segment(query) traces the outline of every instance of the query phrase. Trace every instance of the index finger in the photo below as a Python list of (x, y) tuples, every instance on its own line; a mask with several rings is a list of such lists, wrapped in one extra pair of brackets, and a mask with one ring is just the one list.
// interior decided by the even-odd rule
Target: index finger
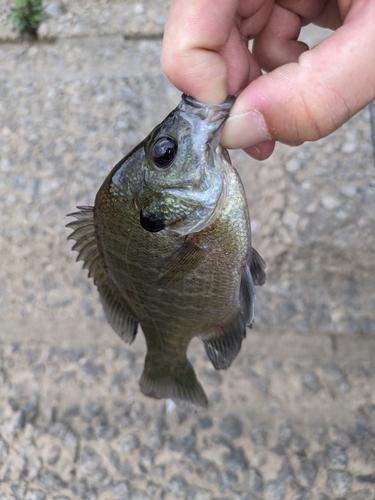
[(227, 65), (220, 52), (225, 46), (230, 38), (239, 1), (240, 0), (174, 0), (171, 5), (165, 30), (161, 60), (163, 70), (172, 83), (184, 93), (192, 95), (197, 99), (203, 102), (214, 103), (222, 103), (228, 95), (227, 80)]

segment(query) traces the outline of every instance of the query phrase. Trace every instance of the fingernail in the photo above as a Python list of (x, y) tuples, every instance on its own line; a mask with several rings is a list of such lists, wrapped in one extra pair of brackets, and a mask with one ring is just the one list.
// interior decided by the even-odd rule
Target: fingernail
[(222, 131), (221, 139), (221, 143), (225, 148), (234, 149), (240, 149), (255, 145), (265, 141), (272, 140), (263, 116), (258, 110), (253, 110), (244, 113), (231, 116), (228, 118)]
[(245, 151), (248, 155), (257, 160), (259, 160), (261, 157), (261, 153), (259, 149), (255, 146), (251, 146), (245, 149), (247, 150)]

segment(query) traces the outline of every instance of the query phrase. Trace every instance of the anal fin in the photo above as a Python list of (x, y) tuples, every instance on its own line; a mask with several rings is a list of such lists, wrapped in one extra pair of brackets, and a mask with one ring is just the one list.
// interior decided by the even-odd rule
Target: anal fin
[(202, 337), (206, 353), (216, 370), (227, 369), (235, 358), (240, 350), (242, 341), (246, 336), (246, 324), (242, 313), (241, 312), (221, 325), (217, 330), (217, 331)]
[(84, 263), (83, 267), (89, 271), (89, 277), (93, 277), (94, 283), (97, 287), (106, 317), (107, 321), (117, 334), (126, 342), (130, 343), (134, 340), (137, 330), (138, 322), (132, 315), (127, 304), (108, 275), (106, 270), (99, 250), (95, 232), (94, 215), (94, 208), (90, 206), (79, 206), (79, 211), (68, 215), (77, 219), (66, 226), (74, 230), (67, 239), (77, 240), (72, 249), (78, 252), (77, 261), (82, 259)]

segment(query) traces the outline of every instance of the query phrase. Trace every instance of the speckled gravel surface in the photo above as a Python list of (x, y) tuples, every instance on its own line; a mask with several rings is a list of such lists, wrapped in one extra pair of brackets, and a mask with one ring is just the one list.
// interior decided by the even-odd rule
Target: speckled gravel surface
[[(199, 341), (195, 341), (190, 351), (190, 357), (208, 394), (211, 406), (204, 413), (190, 414), (164, 402), (148, 399), (140, 394), (137, 383), (142, 369), (145, 347), (141, 332), (133, 346), (127, 347), (111, 332), (108, 326), (99, 322), (43, 322), (30, 321), (21, 323), (2, 323), (2, 346), (0, 350), (0, 375), (2, 379), (0, 402), (0, 499), (125, 499), (263, 500), (345, 498), (349, 500), (374, 500), (375, 494), (375, 341), (338, 335), (333, 339), (326, 336), (278, 335), (249, 333), (239, 356), (228, 371), (217, 373), (210, 364)], [(51, 343), (52, 331), (61, 341)]]
[[(196, 340), (189, 354), (211, 401), (207, 412), (190, 415), (170, 405), (142, 397), (137, 384), (145, 352), (141, 331), (134, 346), (125, 347), (105, 323), (95, 288), (78, 265), (66, 239), (67, 214), (80, 204), (92, 204), (97, 190), (112, 166), (143, 138), (178, 103), (179, 95), (160, 72), (159, 59), (167, 2), (142, 3), (113, 1), (86, 2), (65, 0), (45, 3), (49, 17), (40, 29), (43, 42), (31, 45), (20, 43), (10, 25), (10, 0), (0, 4), (0, 39), (13, 41), (0, 44), (0, 483), (0, 500), (59, 500), (90, 499), (113, 500), (176, 499), (199, 500), (375, 500), (375, 174), (368, 109), (360, 113), (329, 138), (293, 149), (279, 145), (271, 159), (260, 164), (235, 151), (232, 158), (244, 181), (251, 211), (254, 245), (267, 260), (267, 284), (258, 290), (255, 324), (232, 367), (227, 372), (215, 372)], [(321, 35), (307, 31), (305, 35), (313, 46)]]
[[(40, 25), (38, 33), (41, 40), (50, 40), (74, 37), (120, 35), (139, 38), (144, 37), (161, 36), (164, 30), (168, 9), (169, 2), (165, 0), (154, 0), (150, 2), (141, 2), (137, 0), (97, 0), (93, 1), (85, 0), (59, 0), (55, 1), (42, 1), (47, 16), (44, 22)], [(0, 40), (17, 40), (18, 35), (12, 25), (11, 12), (15, 4), (15, 0), (1, 0), (0, 7)]]
[[(76, 205), (92, 205), (98, 189), (113, 165), (136, 145), (179, 102), (179, 93), (168, 83), (159, 66), (160, 40), (126, 41), (120, 36), (77, 39), (63, 39), (53, 44), (0, 44), (0, 110), (2, 118), (0, 126), (0, 210), (2, 217), (0, 228), (0, 311), (5, 316), (71, 318), (80, 317), (103, 318), (94, 288), (75, 262), (64, 224), (68, 222), (67, 213), (74, 211)], [(267, 285), (258, 290), (257, 328), (279, 331), (375, 333), (375, 172), (370, 132), (369, 114), (367, 108), (329, 138), (294, 149), (279, 145), (271, 159), (259, 165), (240, 152), (233, 153), (233, 162), (242, 176), (248, 196), (252, 221), (254, 245), (267, 262)]]

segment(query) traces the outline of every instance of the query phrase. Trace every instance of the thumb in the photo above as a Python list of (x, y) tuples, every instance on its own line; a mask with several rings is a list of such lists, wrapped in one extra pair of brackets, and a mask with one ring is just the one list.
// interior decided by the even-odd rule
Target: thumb
[(375, 2), (360, 2), (361, 7), (357, 4), (347, 16), (344, 25), (318, 45), (300, 56), (297, 63), (286, 64), (251, 82), (238, 97), (232, 109), (231, 114), (222, 131), (221, 142), (225, 148), (248, 148), (265, 141), (276, 140), (292, 145), (297, 145), (307, 141), (313, 141), (330, 134), (375, 98), (375, 58), (373, 48), (375, 44)]

